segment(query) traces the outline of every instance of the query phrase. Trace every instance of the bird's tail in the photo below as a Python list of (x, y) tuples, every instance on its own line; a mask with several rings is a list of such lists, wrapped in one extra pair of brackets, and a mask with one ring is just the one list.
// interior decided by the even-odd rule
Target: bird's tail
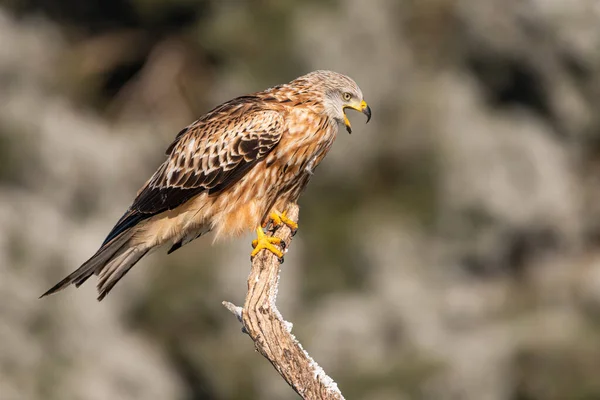
[(76, 270), (43, 294), (42, 297), (55, 293), (73, 284), (77, 287), (81, 286), (88, 278), (94, 274), (99, 275), (98, 288), (99, 295), (98, 300), (102, 300), (122, 277), (152, 248), (142, 244), (133, 244), (131, 240), (134, 232), (131, 229), (122, 233), (104, 245), (88, 260)]

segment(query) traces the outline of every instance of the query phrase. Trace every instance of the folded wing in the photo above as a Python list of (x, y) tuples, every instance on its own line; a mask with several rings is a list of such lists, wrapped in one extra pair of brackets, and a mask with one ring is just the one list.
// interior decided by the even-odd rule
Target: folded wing
[(123, 232), (141, 221), (159, 213), (176, 208), (198, 194), (206, 191), (210, 194), (216, 194), (228, 188), (240, 179), (250, 169), (267, 155), (279, 142), (283, 129), (283, 118), (279, 111), (262, 109), (260, 102), (257, 98), (246, 96), (224, 104), (182, 131), (168, 149), (168, 158), (141, 190), (133, 203), (106, 238), (106, 244)]

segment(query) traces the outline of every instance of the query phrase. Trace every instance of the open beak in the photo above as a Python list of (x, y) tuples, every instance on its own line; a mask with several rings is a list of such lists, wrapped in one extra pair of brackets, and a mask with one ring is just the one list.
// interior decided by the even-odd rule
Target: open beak
[[(367, 123), (370, 121), (371, 117), (371, 110), (367, 103), (363, 100), (358, 108), (350, 106), (346, 106), (345, 105), (344, 110), (347, 108), (353, 109), (360, 112), (367, 116)], [(352, 132), (351, 125), (346, 115), (344, 113), (344, 122), (347, 130), (350, 135)]]

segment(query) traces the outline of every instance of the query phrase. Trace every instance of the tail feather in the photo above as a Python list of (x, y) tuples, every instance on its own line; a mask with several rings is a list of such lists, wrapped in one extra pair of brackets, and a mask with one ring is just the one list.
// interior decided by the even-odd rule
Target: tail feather
[[(151, 250), (172, 239), (162, 233), (174, 230), (169, 226), (163, 226), (160, 222), (155, 227), (149, 226), (141, 227), (137, 226), (118, 233), (106, 243), (88, 260), (75, 271), (44, 293), (40, 298), (57, 292), (72, 284), (79, 287), (94, 274), (99, 276), (97, 288), (99, 293), (98, 300), (102, 300), (112, 289), (116, 284), (135, 264)], [(189, 233), (175, 242), (169, 253), (197, 238), (210, 230), (210, 226), (206, 225), (193, 232)], [(141, 240), (138, 234), (141, 230), (145, 240)], [(154, 232), (149, 236), (148, 231)]]
[(121, 278), (150, 250), (149, 248), (131, 247), (117, 257), (112, 259), (101, 271), (99, 275), (99, 279), (97, 287), (99, 295), (97, 301), (101, 301), (110, 291)]
[(98, 273), (103, 269), (105, 265), (128, 249), (128, 243), (134, 232), (128, 231), (115, 238), (110, 242), (103, 246), (89, 259), (76, 270), (40, 296), (40, 298), (53, 294), (73, 284), (78, 287), (82, 284), (91, 276)]

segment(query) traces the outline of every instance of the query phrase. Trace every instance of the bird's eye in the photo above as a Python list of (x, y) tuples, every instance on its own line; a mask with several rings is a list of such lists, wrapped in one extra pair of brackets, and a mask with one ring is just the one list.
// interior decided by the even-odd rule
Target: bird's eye
[(342, 97), (344, 101), (348, 101), (351, 100), (352, 96), (353, 95), (348, 92), (344, 92), (342, 96)]

